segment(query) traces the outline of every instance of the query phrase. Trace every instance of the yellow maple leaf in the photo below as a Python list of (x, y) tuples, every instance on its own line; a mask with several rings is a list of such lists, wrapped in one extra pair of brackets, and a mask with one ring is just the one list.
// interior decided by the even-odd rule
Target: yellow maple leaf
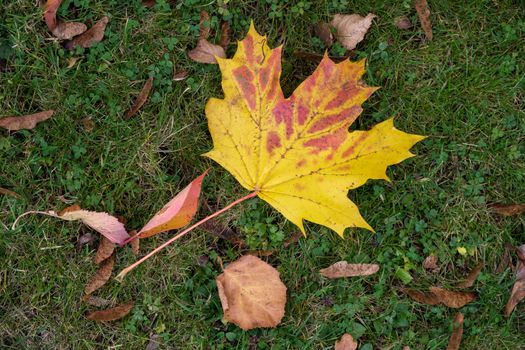
[(413, 156), (409, 149), (425, 137), (406, 133), (394, 128), (393, 118), (380, 123), (368, 131), (348, 131), (349, 127), (362, 111), (361, 105), (377, 88), (367, 86), (360, 80), (365, 70), (364, 60), (357, 62), (346, 61), (336, 64), (325, 55), (316, 70), (300, 84), (290, 97), (285, 98), (280, 86), (281, 60), (282, 47), (270, 49), (265, 36), (258, 35), (252, 24), (247, 35), (239, 44), (233, 59), (217, 58), (222, 75), (223, 99), (211, 98), (206, 105), (206, 113), (214, 147), (206, 156), (216, 161), (232, 174), (244, 188), (257, 192), (259, 197), (267, 202), (300, 228), (304, 234), (303, 219), (331, 228), (342, 236), (346, 227), (360, 227), (373, 230), (361, 216), (356, 205), (348, 199), (348, 190), (361, 186), (369, 179), (388, 179), (385, 168)]

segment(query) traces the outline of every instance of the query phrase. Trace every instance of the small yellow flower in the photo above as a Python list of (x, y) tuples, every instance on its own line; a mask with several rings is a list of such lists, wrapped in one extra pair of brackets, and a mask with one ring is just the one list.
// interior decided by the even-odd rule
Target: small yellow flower
[(467, 254), (467, 249), (464, 247), (458, 247), (457, 249), (458, 253), (462, 255), (462, 256), (466, 256)]

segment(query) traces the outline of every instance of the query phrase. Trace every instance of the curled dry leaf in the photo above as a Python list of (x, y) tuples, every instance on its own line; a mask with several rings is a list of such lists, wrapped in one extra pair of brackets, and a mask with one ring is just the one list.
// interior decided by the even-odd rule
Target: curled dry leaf
[(476, 299), (476, 294), (471, 292), (451, 291), (438, 287), (430, 287), (430, 292), (434, 294), (438, 299), (442, 303), (447, 306), (453, 308), (460, 308)]
[(370, 12), (365, 18), (357, 14), (347, 15), (336, 14), (330, 24), (336, 29), (336, 38), (347, 50), (354, 50), (358, 43), (363, 40), (372, 23), (372, 21), (376, 16)]
[(33, 114), (22, 116), (15, 117), (17, 116), (8, 117), (0, 119), (0, 127), (4, 128), (11, 131), (15, 131), (23, 129), (33, 129), (38, 123), (46, 120), (50, 118), (54, 114), (54, 110), (45, 111)]
[(139, 232), (140, 238), (144, 238), (149, 237), (158, 233), (180, 228), (186, 225), (191, 221), (197, 210), (201, 187), (203, 179), (207, 172), (205, 172), (189, 184), (185, 189), (180, 192), (157, 213)]
[(200, 27), (200, 32), (199, 39), (208, 39), (210, 34), (210, 18), (209, 14), (205, 11), (201, 11), (200, 16), (200, 24), (199, 29)]
[(228, 22), (224, 21), (221, 25), (221, 35), (220, 39), (219, 44), (225, 51), (230, 43), (230, 34), (231, 30)]
[(504, 313), (508, 318), (516, 306), (525, 296), (525, 244), (517, 248), (518, 258), (518, 263), (516, 275), (516, 280), (512, 290), (508, 301), (505, 307)]
[(109, 17), (105, 16), (89, 29), (82, 34), (65, 43), (65, 48), (70, 50), (77, 46), (84, 48), (88, 48), (95, 44), (99, 42), (103, 39), (105, 30), (107, 25), (109, 21)]
[(59, 7), (62, 2), (62, 0), (48, 0), (46, 3), (44, 10), (44, 19), (47, 25), (49, 30), (52, 31), (57, 27), (56, 13)]
[(150, 93), (153, 86), (153, 77), (150, 77), (146, 82), (143, 87), (137, 98), (131, 108), (126, 112), (125, 117), (127, 119), (128, 119), (137, 113), (142, 106), (143, 106), (147, 99)]
[(432, 270), (434, 272), (438, 270), (439, 268), (437, 264), (438, 262), (438, 257), (432, 254), (432, 255), (427, 256), (423, 262), (423, 267), (428, 270)]
[(457, 284), (456, 287), (461, 288), (468, 288), (472, 287), (472, 286), (484, 267), (484, 263), (480, 262), (474, 269), (472, 269), (465, 279)]
[(197, 62), (202, 63), (217, 64), (217, 61), (215, 57), (226, 58), (225, 50), (221, 46), (209, 43), (206, 39), (199, 39), (198, 43), (196, 48), (188, 52), (189, 58)]
[(353, 338), (350, 334), (347, 333), (342, 336), (340, 340), (335, 343), (334, 350), (356, 350), (358, 346), (358, 344)]
[(69, 40), (76, 36), (77, 36), (87, 31), (87, 27), (84, 23), (78, 22), (67, 22), (59, 21), (56, 27), (51, 31), (53, 35), (57, 38), (61, 40)]
[(454, 318), (453, 331), (451, 336), (446, 350), (459, 350), (462, 338), (463, 333), (464, 315), (461, 313), (457, 313)]
[(219, 295), (224, 313), (225, 320), (233, 323), (245, 330), (266, 327), (274, 327), (278, 325), (283, 317), (286, 300), (286, 287), (281, 281), (277, 270), (260, 259), (254, 256), (246, 255), (226, 267), (221, 275), (216, 278)]
[(379, 265), (375, 264), (350, 264), (345, 261), (340, 261), (335, 263), (327, 268), (319, 270), (322, 275), (328, 278), (333, 279), (344, 277), (367, 276), (376, 273), (379, 269)]
[(88, 295), (92, 294), (95, 291), (105, 285), (111, 276), (113, 269), (115, 259), (114, 255), (112, 255), (102, 263), (96, 273), (92, 278), (87, 284), (84, 291), (85, 294)]
[(496, 213), (503, 216), (512, 216), (519, 215), (525, 212), (525, 204), (494, 204), (490, 206), (490, 209)]
[(322, 23), (317, 23), (314, 27), (314, 32), (317, 37), (324, 43), (326, 47), (328, 47), (332, 46), (333, 42), (333, 34), (332, 34), (330, 25), (328, 23), (320, 22)]
[(14, 198), (21, 199), (22, 197), (20, 195), (13, 191), (3, 188), (0, 187), (0, 194), (13, 197)]
[(430, 11), (427, 2), (427, 0), (416, 0), (415, 3), (415, 7), (422, 27), (425, 33), (427, 41), (428, 40), (432, 40), (433, 38), (432, 26), (430, 20)]
[(112, 321), (120, 319), (126, 316), (130, 312), (135, 303), (131, 302), (129, 303), (120, 305), (106, 310), (96, 311), (89, 313), (86, 317), (90, 320), (104, 322)]
[(403, 17), (399, 17), (394, 20), (395, 26), (399, 29), (406, 30), (412, 28), (412, 24), (409, 18), (405, 16), (401, 16)]
[(103, 236), (102, 236), (99, 243), (99, 246), (96, 253), (94, 260), (95, 263), (98, 264), (102, 263), (105, 260), (111, 256), (112, 256), (115, 248), (115, 244), (110, 241), (110, 240)]

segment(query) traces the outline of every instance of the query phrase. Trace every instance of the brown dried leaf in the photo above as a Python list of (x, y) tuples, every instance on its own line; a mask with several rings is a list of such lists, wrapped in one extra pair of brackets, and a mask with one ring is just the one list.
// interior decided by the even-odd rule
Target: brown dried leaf
[(412, 24), (409, 18), (405, 16), (401, 16), (403, 17), (397, 17), (394, 21), (395, 26), (399, 29), (406, 30), (412, 28)]
[(176, 81), (181, 81), (185, 79), (189, 76), (189, 73), (185, 70), (184, 70), (177, 72), (178, 71), (174, 71), (173, 80)]
[(472, 287), (472, 286), (482, 270), (484, 266), (484, 262), (480, 262), (474, 269), (472, 269), (465, 279), (457, 284), (456, 287), (461, 288), (468, 288)]
[(83, 301), (90, 305), (98, 307), (104, 307), (108, 306), (112, 304), (112, 301), (107, 299), (95, 296), (89, 294), (83, 296), (82, 301)]
[(350, 334), (347, 333), (342, 336), (340, 340), (335, 343), (334, 350), (356, 350), (358, 346), (358, 344), (353, 338)]
[(434, 272), (438, 270), (439, 268), (437, 264), (438, 262), (438, 257), (432, 254), (428, 256), (427, 256), (424, 261), (423, 263), (423, 267), (428, 270), (433, 270)]
[(217, 61), (215, 57), (226, 58), (226, 55), (223, 47), (209, 43), (206, 39), (199, 39), (198, 43), (196, 48), (188, 52), (189, 58), (197, 62), (202, 63), (217, 64)]
[(94, 241), (95, 239), (95, 235), (91, 232), (87, 232), (78, 237), (77, 242), (77, 247), (79, 248), (86, 244), (88, 244)]
[(94, 123), (91, 117), (86, 117), (81, 120), (81, 122), (84, 128), (87, 132), (91, 132), (94, 128)]
[(51, 31), (53, 35), (57, 38), (61, 40), (69, 40), (76, 36), (77, 36), (87, 31), (87, 27), (84, 23), (78, 22), (67, 22), (59, 21), (56, 27)]
[(98, 289), (105, 285), (110, 278), (112, 273), (115, 260), (114, 255), (112, 255), (102, 263), (96, 273), (88, 283), (85, 288), (84, 293), (87, 295), (91, 294)]
[(7, 189), (3, 188), (0, 187), (0, 194), (13, 197), (19, 199), (23, 198), (18, 194), (17, 193)]
[(490, 208), (496, 213), (503, 216), (512, 216), (519, 215), (525, 212), (525, 204), (493, 204)]
[(326, 47), (331, 47), (333, 43), (333, 36), (332, 34), (330, 25), (328, 23), (320, 22), (322, 23), (317, 23), (314, 27), (314, 32), (317, 37), (324, 43)]
[(105, 29), (109, 21), (109, 17), (105, 16), (100, 20), (88, 30), (82, 34), (65, 43), (65, 48), (69, 50), (73, 49), (77, 45), (83, 48), (88, 48), (102, 40), (104, 36)]
[(499, 263), (494, 271), (494, 273), (500, 274), (501, 273), (508, 267), (511, 265), (510, 251), (509, 247), (505, 247), (504, 253)]
[(135, 303), (131, 302), (129, 303), (120, 305), (106, 310), (96, 311), (89, 313), (86, 317), (90, 320), (104, 322), (117, 320), (122, 318), (126, 316), (130, 312)]
[(511, 292), (509, 299), (505, 307), (504, 314), (508, 318), (516, 306), (525, 296), (525, 244), (517, 248), (518, 257), (519, 259), (517, 267), (516, 277), (516, 281)]
[(237, 325), (244, 330), (259, 328), (274, 327), (278, 325), (284, 315), (284, 309), (286, 301), (286, 287), (281, 281), (277, 270), (257, 257), (246, 255), (226, 267), (221, 275), (216, 278), (219, 295), (224, 313), (224, 319)]
[(437, 297), (437, 296), (432, 293), (427, 293), (416, 290), (402, 288), (401, 291), (406, 294), (412, 299), (420, 303), (428, 305), (436, 305), (440, 303), (440, 301)]
[(298, 242), (300, 238), (304, 237), (304, 235), (301, 231), (297, 231), (283, 243), (283, 245), (286, 249), (289, 246)]
[(115, 248), (115, 244), (113, 243), (108, 239), (104, 236), (101, 236), (98, 249), (95, 256), (94, 263), (99, 264), (111, 256), (112, 256)]
[(208, 39), (210, 34), (210, 18), (209, 14), (205, 11), (201, 11), (200, 16), (200, 24), (199, 29), (200, 27), (200, 32), (199, 39)]
[(151, 8), (155, 6), (156, 2), (156, 0), (142, 0), (143, 7), (144, 6), (148, 8)]
[(69, 69), (73, 67), (77, 62), (79, 58), (80, 57), (72, 57), (68, 59), (68, 63), (67, 68)]
[(426, 0), (416, 0), (415, 3), (415, 7), (423, 29), (425, 33), (426, 37), (429, 41), (433, 39), (432, 26), (430, 20), (430, 11)]
[(231, 30), (228, 22), (224, 21), (221, 25), (221, 35), (220, 39), (219, 44), (224, 50), (226, 50), (230, 42), (230, 34)]
[(125, 117), (127, 119), (128, 119), (137, 113), (147, 100), (151, 90), (153, 86), (153, 77), (150, 77), (146, 82), (134, 103), (132, 107), (126, 112)]
[(336, 29), (336, 38), (346, 49), (351, 50), (355, 49), (358, 43), (363, 40), (372, 23), (372, 21), (376, 16), (370, 12), (365, 18), (357, 14), (347, 15), (336, 14), (330, 24)]
[(367, 276), (376, 273), (379, 269), (379, 265), (375, 264), (350, 264), (345, 261), (340, 261), (335, 263), (327, 268), (319, 270), (322, 275), (328, 278), (333, 279), (344, 277)]
[(33, 114), (22, 116), (15, 117), (17, 116), (8, 117), (0, 119), (0, 127), (4, 128), (11, 131), (15, 131), (23, 129), (33, 129), (38, 123), (46, 120), (50, 118), (53, 114), (55, 110), (49, 110)]
[(476, 299), (476, 295), (471, 292), (450, 291), (439, 287), (430, 287), (430, 292), (434, 294), (438, 299), (442, 303), (449, 307), (454, 308), (460, 308)]
[(50, 31), (54, 30), (57, 26), (56, 13), (62, 2), (62, 0), (48, 0), (46, 3), (44, 11), (44, 19)]
[[(130, 241), (130, 245), (133, 253), (134, 255), (138, 255), (140, 252), (140, 240), (138, 237)], [(133, 237), (138, 233), (135, 231), (131, 231), (130, 234), (131, 237)]]
[(461, 313), (457, 313), (454, 319), (453, 332), (451, 336), (446, 350), (459, 350), (463, 333), (464, 315)]

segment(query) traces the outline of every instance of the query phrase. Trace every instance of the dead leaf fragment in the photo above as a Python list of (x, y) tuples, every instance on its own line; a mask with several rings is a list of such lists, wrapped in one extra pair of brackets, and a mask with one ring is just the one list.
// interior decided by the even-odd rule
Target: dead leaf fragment
[(449, 307), (454, 308), (460, 308), (476, 299), (476, 295), (472, 292), (452, 291), (447, 290), (439, 287), (430, 287), (430, 292), (434, 294), (438, 298), (440, 302)]
[(505, 307), (504, 314), (508, 318), (516, 306), (525, 296), (525, 244), (517, 248), (518, 258), (518, 262), (516, 274), (516, 280), (511, 292), (509, 299)]
[(219, 295), (224, 313), (224, 319), (237, 325), (244, 330), (259, 328), (276, 327), (284, 315), (284, 309), (286, 301), (286, 287), (281, 281), (277, 270), (257, 257), (246, 255), (227, 266), (223, 273), (216, 278)]
[(33, 114), (22, 116), (16, 116), (8, 117), (0, 119), (0, 127), (4, 128), (10, 131), (15, 131), (23, 129), (29, 130), (34, 128), (38, 123), (46, 120), (50, 118), (53, 114), (55, 110), (49, 110)]
[(200, 16), (200, 24), (199, 29), (200, 27), (200, 32), (199, 39), (208, 39), (210, 34), (210, 18), (209, 14), (205, 11), (201, 11)]
[(104, 322), (117, 320), (122, 318), (126, 316), (130, 312), (135, 303), (131, 302), (129, 303), (120, 305), (106, 310), (96, 311), (90, 313), (85, 317), (90, 320)]
[(156, 2), (156, 0), (142, 0), (143, 7), (144, 6), (148, 8), (151, 8), (155, 6)]
[(88, 295), (92, 294), (95, 291), (105, 285), (111, 276), (115, 260), (114, 255), (110, 255), (112, 256), (105, 260), (100, 266), (97, 272), (87, 284), (84, 291), (85, 294)]
[(106, 16), (105, 16), (100, 20), (88, 30), (80, 35), (65, 43), (65, 48), (70, 50), (77, 46), (77, 45), (83, 48), (88, 48), (97, 43), (101, 41), (104, 37), (105, 30), (110, 18)]
[(335, 343), (334, 350), (356, 350), (358, 346), (357, 342), (356, 342), (350, 334), (347, 333), (342, 336), (340, 340)]
[(314, 27), (314, 32), (317, 37), (323, 42), (326, 47), (331, 47), (333, 43), (333, 34), (332, 34), (330, 25), (328, 23), (320, 22), (322, 23), (317, 23)]
[(132, 107), (126, 112), (125, 117), (127, 119), (128, 119), (137, 113), (147, 100), (153, 86), (153, 77), (150, 77), (146, 82), (134, 103)]
[(59, 21), (56, 27), (51, 31), (54, 36), (58, 39), (63, 40), (69, 40), (76, 36), (77, 36), (87, 31), (87, 27), (84, 23), (78, 22), (67, 22)]
[(21, 199), (22, 197), (18, 194), (17, 193), (7, 189), (3, 188), (0, 187), (0, 194), (13, 197), (14, 198)]
[(432, 270), (434, 272), (438, 270), (439, 268), (437, 264), (438, 262), (438, 257), (432, 254), (428, 256), (427, 256), (423, 262), (423, 267), (428, 270)]
[(507, 204), (509, 205), (501, 204), (493, 204), (490, 208), (496, 213), (503, 216), (512, 216), (519, 215), (525, 212), (525, 204)]
[(463, 333), (464, 315), (461, 313), (457, 313), (455, 316), (454, 320), (453, 331), (448, 344), (447, 349), (448, 350), (459, 350), (462, 338)]
[(327, 268), (319, 270), (322, 275), (328, 278), (333, 279), (344, 277), (367, 276), (376, 273), (379, 269), (379, 265), (375, 264), (350, 264), (345, 261), (340, 261), (335, 263)]
[(73, 67), (77, 62), (79, 58), (80, 57), (72, 57), (68, 59), (68, 63), (67, 68), (69, 69)]
[(186, 70), (181, 70), (183, 71), (174, 71), (173, 80), (174, 81), (181, 81), (187, 78), (189, 74)]
[(57, 27), (56, 13), (62, 2), (62, 0), (48, 0), (46, 3), (44, 10), (44, 19), (50, 31), (52, 31)]
[(103, 236), (102, 236), (100, 240), (98, 249), (95, 256), (94, 261), (97, 264), (99, 264), (111, 256), (112, 256), (115, 248), (115, 244), (110, 241), (110, 240)]
[[(133, 253), (134, 255), (138, 255), (140, 251), (140, 240), (137, 236), (137, 238), (130, 241), (130, 245)], [(135, 231), (131, 231), (130, 234), (131, 237), (133, 237), (138, 233)]]
[(432, 26), (430, 20), (430, 11), (426, 0), (416, 0), (415, 3), (415, 7), (422, 27), (425, 33), (426, 37), (429, 41), (433, 39)]
[(412, 28), (412, 24), (409, 18), (405, 16), (403, 16), (395, 19), (394, 22), (395, 26), (399, 29), (406, 30)]
[(90, 305), (98, 307), (104, 307), (108, 306), (112, 304), (112, 301), (110, 300), (95, 296), (91, 295), (84, 295), (82, 299), (82, 301), (83, 301)]
[(437, 296), (432, 293), (427, 293), (412, 289), (408, 289), (402, 288), (401, 291), (406, 294), (412, 299), (420, 303), (428, 305), (436, 305), (440, 303), (440, 301), (437, 297)]
[(199, 39), (198, 43), (196, 48), (188, 52), (189, 58), (197, 62), (202, 63), (217, 64), (217, 61), (215, 57), (226, 58), (225, 50), (221, 46), (209, 43), (206, 39)]
[(221, 25), (221, 35), (220, 39), (219, 44), (225, 51), (230, 43), (230, 32), (231, 30), (228, 22), (224, 21)]
[(139, 232), (140, 238), (145, 238), (160, 233), (186, 226), (192, 219), (197, 211), (201, 187), (203, 179), (207, 172), (207, 171), (194, 180), (163, 207)]
[(480, 262), (474, 269), (472, 269), (465, 279), (456, 285), (456, 287), (461, 288), (468, 288), (472, 287), (472, 286), (484, 267), (484, 263)]
[(358, 43), (362, 41), (365, 35), (369, 29), (376, 15), (370, 13), (365, 17), (356, 14), (348, 15), (335, 14), (331, 24), (336, 30), (336, 38), (346, 49), (351, 50), (355, 49)]

